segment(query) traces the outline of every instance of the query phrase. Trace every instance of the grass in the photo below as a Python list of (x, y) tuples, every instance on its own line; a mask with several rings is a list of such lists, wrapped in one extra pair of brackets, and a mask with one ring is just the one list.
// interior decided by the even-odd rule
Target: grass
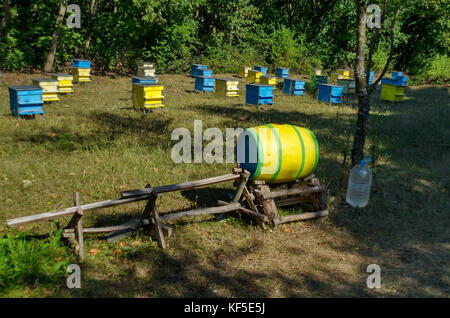
[[(64, 277), (53, 283), (17, 281), (2, 296), (29, 297), (47, 296), (66, 297), (286, 297), (352, 296), (365, 297), (450, 297), (450, 199), (450, 112), (448, 101), (449, 87), (419, 86), (408, 88), (406, 101), (394, 103), (380, 101), (378, 91), (373, 96), (367, 152), (374, 157), (374, 185), (369, 206), (363, 209), (352, 209), (343, 202), (348, 168), (342, 162), (350, 147), (348, 141), (355, 128), (356, 108), (350, 103), (338, 107), (319, 103), (311, 96), (293, 97), (277, 92), (274, 106), (266, 111), (243, 105), (244, 96), (234, 99), (219, 99), (209, 94), (193, 93), (193, 79), (177, 75), (160, 75), (160, 82), (165, 85), (166, 110), (144, 115), (131, 110), (130, 77), (95, 76), (90, 84), (77, 86), (73, 95), (62, 96), (60, 102), (46, 106), (44, 119), (20, 120), (10, 117), (7, 87), (0, 88), (0, 184), (4, 198), (0, 202), (0, 223), (10, 218), (72, 206), (72, 192), (79, 191), (83, 203), (117, 197), (120, 190), (139, 188), (149, 183), (155, 186), (193, 180), (228, 173), (234, 164), (173, 164), (170, 154), (175, 141), (170, 140), (172, 129), (186, 126), (193, 134), (193, 120), (203, 119), (203, 128), (248, 127), (265, 123), (289, 123), (311, 128), (318, 136), (321, 157), (316, 175), (329, 187), (330, 218), (284, 225), (265, 231), (238, 217), (230, 217), (220, 221), (209, 217), (185, 219), (177, 222), (167, 250), (161, 251), (153, 239), (140, 233), (119, 243), (109, 244), (92, 235), (86, 239), (87, 258), (82, 267), (82, 289), (67, 290)], [(161, 195), (157, 202), (162, 212), (195, 206), (209, 206), (233, 191), (231, 183), (195, 190)], [(114, 225), (140, 213), (144, 206), (142, 202), (87, 214), (85, 225)], [(380, 265), (382, 272), (382, 288), (373, 290), (366, 288), (366, 267), (373, 263)], [(6, 74), (3, 79), (8, 85), (29, 84), (32, 78), (45, 74)], [(28, 225), (20, 229), (25, 235), (49, 233), (53, 227), (45, 222)], [(70, 262), (70, 250), (58, 251), (65, 262)], [(12, 234), (11, 230), (2, 225), (0, 235)], [(61, 227), (69, 220), (59, 220)]]

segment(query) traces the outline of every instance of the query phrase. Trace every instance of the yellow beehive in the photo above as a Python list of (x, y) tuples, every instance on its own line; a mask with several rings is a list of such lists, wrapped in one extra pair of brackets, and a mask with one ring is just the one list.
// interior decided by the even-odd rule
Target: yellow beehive
[(333, 83), (337, 83), (339, 79), (340, 80), (345, 79), (344, 75), (337, 73), (332, 73), (330, 76), (330, 82)]
[(55, 101), (59, 101), (58, 95), (58, 81), (55, 79), (32, 79), (32, 84), (38, 86), (39, 86), (43, 89), (42, 100), (45, 102)]
[(263, 73), (261, 71), (255, 70), (248, 70), (247, 77), (247, 81), (250, 83), (259, 83), (260, 81), (261, 76), (263, 76)]
[(227, 97), (238, 97), (239, 95), (239, 89), (238, 87), (239, 81), (232, 79), (215, 79), (215, 92), (216, 96)]
[(260, 79), (260, 84), (271, 85), (275, 88), (273, 89), (277, 89), (277, 78), (272, 76), (262, 76)]
[(405, 87), (403, 86), (398, 86), (386, 84), (382, 84), (381, 95), (381, 99), (391, 101), (402, 101), (405, 95)]
[(64, 93), (62, 94), (69, 93), (73, 93), (73, 76), (70, 74), (60, 73), (56, 73), (51, 75), (52, 78), (57, 80), (58, 82), (58, 93)]
[(348, 70), (342, 69), (338, 69), (337, 68), (336, 73), (342, 75), (344, 79), (350, 79), (350, 71)]
[(241, 66), (238, 71), (238, 72), (237, 76), (243, 78), (247, 78), (248, 74), (248, 71), (252, 69), (251, 67), (245, 66)]
[(91, 81), (90, 76), (91, 69), (89, 68), (78, 68), (72, 67), (72, 73), (74, 80), (74, 82), (89, 82)]
[(160, 107), (164, 107), (163, 100), (164, 98), (163, 93), (163, 89), (164, 89), (163, 85), (155, 84), (133, 84), (132, 95), (133, 93), (133, 107), (136, 109), (144, 109), (142, 110)]

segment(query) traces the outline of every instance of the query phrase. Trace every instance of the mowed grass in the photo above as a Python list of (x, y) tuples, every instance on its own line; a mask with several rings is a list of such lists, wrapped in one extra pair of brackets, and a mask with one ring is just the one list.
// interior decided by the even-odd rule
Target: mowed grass
[[(363, 209), (352, 209), (344, 203), (350, 147), (357, 111), (352, 102), (337, 106), (319, 103), (311, 96), (285, 96), (277, 91), (274, 105), (265, 110), (243, 105), (245, 89), (237, 99), (220, 99), (211, 94), (194, 93), (193, 78), (177, 75), (159, 75), (160, 81), (165, 87), (165, 110), (142, 115), (132, 110), (130, 77), (93, 76), (93, 83), (76, 86), (74, 95), (61, 96), (61, 102), (45, 105), (45, 117), (32, 120), (20, 120), (10, 116), (7, 86), (0, 88), (0, 186), (4, 197), (0, 201), (0, 222), (13, 218), (72, 206), (72, 193), (79, 190), (83, 203), (118, 197), (121, 190), (140, 188), (149, 183), (155, 186), (199, 179), (229, 173), (234, 164), (174, 164), (171, 159), (171, 133), (175, 128), (186, 127), (193, 133), (193, 120), (203, 120), (203, 128), (218, 127), (225, 133), (225, 128), (249, 127), (266, 123), (288, 123), (310, 128), (318, 136), (321, 157), (316, 174), (329, 189), (330, 217), (289, 224), (266, 230), (236, 216), (218, 220), (212, 217), (190, 218), (174, 223), (174, 233), (168, 240), (169, 248), (164, 251), (159, 249), (155, 240), (141, 232), (119, 243), (109, 244), (94, 235), (86, 238), (86, 262), (82, 266), (82, 289), (67, 289), (64, 279), (54, 285), (34, 283), (30, 286), (18, 286), (5, 292), (2, 296), (34, 297), (38, 296), (117, 297), (309, 297), (353, 296), (366, 297), (429, 297), (450, 296), (450, 123), (449, 88), (428, 86), (407, 88), (407, 100), (396, 103), (379, 101), (379, 91), (373, 95), (367, 153), (375, 157), (373, 189), (369, 206)], [(230, 182), (201, 189), (160, 195), (157, 206), (163, 211), (214, 205), (218, 199), (227, 200), (233, 188)], [(141, 213), (144, 202), (88, 213), (85, 223), (92, 226), (115, 225)], [(366, 285), (368, 264), (379, 264), (382, 272), (381, 289), (369, 289)], [(29, 84), (32, 79), (46, 74), (6, 74), (3, 81), (9, 85)], [(45, 234), (52, 227), (45, 222), (23, 226), (18, 230)], [(1, 225), (0, 236), (13, 231)], [(299, 207), (282, 212), (299, 212)], [(69, 219), (58, 220), (63, 227)]]

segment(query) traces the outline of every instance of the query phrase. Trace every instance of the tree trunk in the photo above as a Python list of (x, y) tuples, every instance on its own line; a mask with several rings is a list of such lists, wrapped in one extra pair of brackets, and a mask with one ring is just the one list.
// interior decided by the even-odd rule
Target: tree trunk
[(4, 14), (0, 22), (0, 38), (3, 39), (8, 35), (8, 26), (10, 22), (11, 18), (11, 2), (10, 0), (6, 0), (4, 4), (3, 5), (3, 10)]
[(45, 62), (44, 71), (47, 72), (51, 72), (53, 68), (55, 56), (58, 44), (58, 42), (65, 13), (67, 9), (67, 0), (61, 0), (58, 14), (56, 18), (55, 28), (50, 45), (50, 49)]
[(367, 16), (365, 0), (356, 0), (358, 16), (357, 27), (357, 57), (355, 75), (359, 109), (357, 117), (356, 130), (354, 135), (352, 153), (351, 152), (352, 160), (352, 165), (356, 165), (364, 156), (364, 148), (367, 131), (367, 127), (370, 108), (369, 96), (367, 91), (367, 87), (365, 71), (365, 58), (366, 36), (366, 24)]
[(85, 43), (85, 54), (88, 55), (90, 50), (92, 38), (92, 33), (91, 29), (93, 24), (94, 17), (96, 13), (97, 7), (97, 1), (95, 0), (91, 0), (90, 2), (90, 6), (89, 11), (90, 13), (88, 25), (88, 35), (87, 39)]

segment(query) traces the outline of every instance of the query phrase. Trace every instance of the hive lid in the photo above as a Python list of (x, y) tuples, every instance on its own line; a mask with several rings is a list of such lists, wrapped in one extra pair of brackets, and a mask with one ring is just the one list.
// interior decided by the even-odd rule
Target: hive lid
[(40, 79), (34, 78), (36, 79), (32, 79), (32, 81), (43, 82), (59, 82), (55, 79), (48, 78), (42, 79), (44, 78), (38, 78)]
[(151, 80), (158, 79), (154, 76), (133, 76), (132, 78), (136, 79)]
[(25, 90), (41, 90), (43, 89), (39, 86), (33, 85), (22, 85), (20, 86), (10, 86), (9, 89), (20, 91)]
[(90, 60), (82, 59), (73, 59), (73, 61), (79, 61), (88, 62), (92, 62)]
[(257, 83), (253, 83), (251, 84), (245, 84), (248, 86), (264, 87), (269, 87), (273, 88), (273, 85), (261, 84)]
[(68, 73), (54, 73), (51, 75), (58, 76), (66, 76), (73, 77), (73, 75)]

